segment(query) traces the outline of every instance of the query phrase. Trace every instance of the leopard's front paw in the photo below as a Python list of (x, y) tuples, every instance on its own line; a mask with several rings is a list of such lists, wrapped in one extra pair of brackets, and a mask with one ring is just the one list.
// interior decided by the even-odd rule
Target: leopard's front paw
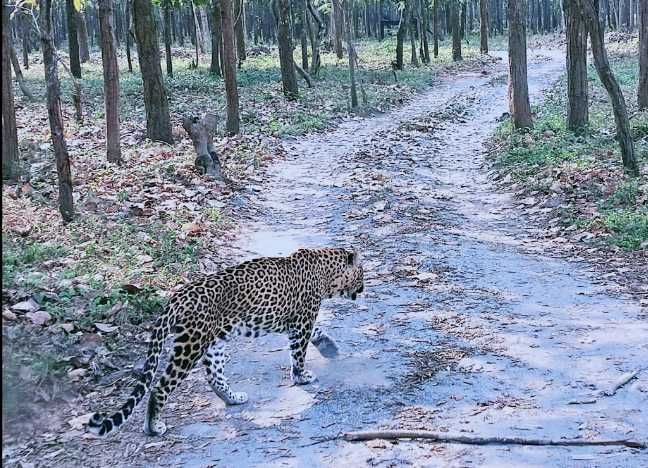
[(336, 358), (339, 353), (338, 347), (334, 340), (327, 336), (323, 336), (318, 340), (314, 343), (320, 354), (324, 357), (330, 359)]
[(294, 384), (299, 385), (303, 385), (308, 384), (316, 380), (316, 376), (310, 371), (304, 370), (298, 373), (293, 370), (292, 375), (292, 380)]

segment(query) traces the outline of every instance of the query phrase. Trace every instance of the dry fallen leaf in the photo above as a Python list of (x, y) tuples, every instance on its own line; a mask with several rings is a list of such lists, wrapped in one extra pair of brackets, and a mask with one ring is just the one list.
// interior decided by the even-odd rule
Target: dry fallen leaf
[(110, 333), (118, 329), (120, 327), (112, 325), (103, 323), (94, 323), (95, 327), (100, 331), (107, 333)]
[(43, 311), (36, 311), (38, 312), (33, 312), (25, 314), (32, 322), (33, 324), (38, 325), (44, 325), (52, 319), (50, 313)]

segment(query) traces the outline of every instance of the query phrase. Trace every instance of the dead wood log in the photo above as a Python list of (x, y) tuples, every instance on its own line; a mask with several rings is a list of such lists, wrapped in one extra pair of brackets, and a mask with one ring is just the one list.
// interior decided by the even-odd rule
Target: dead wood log
[(516, 437), (482, 437), (444, 434), (420, 430), (384, 430), (380, 431), (352, 432), (343, 434), (343, 439), (347, 441), (364, 441), (376, 439), (423, 439), (445, 443), (454, 443), (474, 445), (522, 445), (545, 446), (604, 446), (619, 445), (634, 448), (646, 449), (648, 445), (644, 442), (624, 439), (594, 439), (590, 440), (584, 439), (562, 439), (558, 440), (548, 439), (531, 439)]
[(213, 135), (216, 131), (218, 118), (213, 114), (206, 114), (202, 119), (196, 116), (186, 117), (183, 121), (183, 127), (190, 137), (196, 152), (195, 166), (199, 170), (201, 174), (207, 174), (221, 180), (225, 180), (221, 170), (221, 164), (213, 144)]
[(293, 62), (295, 69), (302, 78), (306, 81), (309, 88), (313, 88), (313, 82), (311, 76), (301, 67), (294, 61)]

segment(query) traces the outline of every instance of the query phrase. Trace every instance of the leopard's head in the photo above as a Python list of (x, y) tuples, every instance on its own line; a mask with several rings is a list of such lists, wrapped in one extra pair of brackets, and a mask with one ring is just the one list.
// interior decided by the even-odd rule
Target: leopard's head
[(344, 251), (345, 257), (345, 267), (331, 280), (330, 297), (337, 296), (345, 297), (354, 300), (356, 299), (358, 294), (362, 293), (364, 288), (364, 275), (359, 253), (354, 250), (353, 252)]

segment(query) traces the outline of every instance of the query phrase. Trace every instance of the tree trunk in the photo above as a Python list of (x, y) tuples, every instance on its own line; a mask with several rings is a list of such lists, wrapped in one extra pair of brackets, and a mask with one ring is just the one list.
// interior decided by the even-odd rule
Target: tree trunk
[(153, 15), (153, 8), (150, 0), (133, 0), (132, 7), (132, 13), (137, 45), (139, 63), (143, 82), (147, 127), (147, 137), (152, 140), (173, 143), (168, 104), (166, 91), (161, 70), (157, 28)]
[(41, 38), (41, 45), (47, 90), (47, 105), (50, 129), (57, 169), (59, 194), (59, 209), (65, 222), (73, 221), (74, 216), (73, 193), (72, 180), (69, 157), (64, 136), (64, 126), (60, 103), (60, 88), (57, 67), (57, 60), (52, 33), (52, 0), (42, 0), (39, 19)]
[(509, 50), (509, 85), (508, 89), (510, 114), (515, 128), (531, 128), (533, 125), (528, 92), (527, 71), (526, 34), (527, 4), (525, 0), (508, 1)]
[(117, 58), (116, 42), (113, 24), (112, 0), (99, 0), (99, 19), (101, 31), (101, 43), (104, 85), (104, 93), (106, 124), (107, 156), (108, 161), (120, 164), (121, 160), (119, 112), (119, 72)]
[(307, 28), (306, 23), (308, 14), (306, 2), (305, 0), (301, 0), (301, 6), (299, 7), (300, 27), (301, 56), (302, 62), (302, 67), (304, 71), (309, 71), (308, 51), (308, 47)]
[(333, 35), (335, 49), (336, 55), (338, 59), (342, 59), (344, 57), (343, 50), (342, 38), (343, 30), (343, 14), (342, 7), (340, 1), (342, 0), (332, 0), (332, 5)]
[(238, 134), (240, 122), (239, 115), (239, 102), (236, 75), (236, 59), (234, 35), (234, 24), (232, 0), (221, 0), (221, 16), (223, 51), (223, 58), (222, 65), (225, 85), (227, 105), (227, 118), (226, 129), (229, 134)]
[(173, 74), (173, 66), (172, 62), (171, 39), (171, 0), (164, 0), (162, 8), (163, 12), (164, 25), (163, 32), (165, 48), (166, 68), (167, 75), (172, 78)]
[(66, 12), (68, 32), (68, 42), (70, 62), (70, 68), (73, 75), (77, 78), (81, 78), (81, 71), (79, 51), (79, 43), (78, 43), (75, 8), (72, 0), (66, 0)]
[(17, 164), (19, 157), (19, 152), (17, 138), (17, 131), (13, 89), (11, 75), (11, 51), (12, 43), (11, 30), (9, 18), (13, 7), (3, 1), (2, 10), (2, 173), (3, 179), (14, 179), (17, 175)]
[(639, 58), (639, 79), (637, 93), (639, 110), (648, 110), (648, 1), (641, 1), (639, 4), (639, 33), (640, 37)]
[(131, 4), (132, 0), (125, 0), (126, 6), (125, 14), (126, 30), (126, 51), (128, 68), (129, 72), (133, 72), (131, 53), (131, 44), (132, 40), (131, 35)]
[(408, 11), (408, 4), (406, 0), (403, 7), (400, 12), (400, 18), (397, 33), (396, 57), (395, 66), (396, 70), (403, 70), (403, 56), (404, 40), (406, 35), (407, 29), (407, 23), (409, 14)]
[(29, 54), (31, 50), (30, 41), (31, 22), (31, 18), (28, 13), (23, 13), (19, 16), (20, 20), (22, 39), (22, 49), (23, 65), (26, 70), (29, 69)]
[(279, 53), (282, 81), (284, 95), (289, 99), (296, 99), (299, 94), (297, 81), (293, 61), (293, 48), (290, 27), (290, 4), (289, 0), (277, 0), (277, 34)]
[(199, 64), (199, 56), (200, 44), (199, 31), (195, 12), (195, 8), (193, 0), (189, 0), (189, 12), (190, 20), (189, 18), (190, 28), (192, 33), (192, 37), (195, 50), (195, 62), (191, 64), (191, 68), (197, 68)]
[(87, 63), (90, 59), (88, 42), (88, 38), (87, 25), (84, 13), (81, 11), (75, 11), (76, 22), (77, 28), (77, 33), (79, 48), (79, 55), (81, 63)]
[(569, 103), (567, 117), (567, 126), (570, 131), (580, 132), (588, 126), (588, 92), (587, 69), (587, 32), (584, 21), (580, 12), (576, 6), (574, 0), (563, 0), (563, 6), (565, 14), (567, 46), (567, 62), (568, 96)]
[(379, 21), (379, 40), (381, 41), (385, 38), (384, 27), (383, 17), (384, 11), (384, 0), (379, 0), (379, 15), (378, 13)]
[(619, 85), (610, 67), (604, 43), (604, 32), (599, 21), (599, 5), (598, 0), (576, 0), (584, 16), (591, 43), (591, 48), (595, 66), (598, 74), (609, 95), (613, 110), (617, 131), (617, 139), (620, 145), (624, 167), (629, 174), (635, 176), (639, 175), (639, 169), (635, 156), (630, 124), (625, 100)]
[(487, 0), (480, 0), (480, 52), (483, 54), (488, 54), (489, 50), (488, 49), (488, 5)]
[(433, 54), (434, 58), (438, 58), (439, 46), (439, 32), (438, 9), (438, 4), (439, 0), (433, 0)]
[(453, 61), (458, 61), (462, 60), (461, 42), (460, 11), (461, 6), (457, 0), (454, 0), (451, 6), (452, 11), (451, 12), (452, 41), (452, 51)]
[(311, 75), (316, 76), (319, 71), (321, 63), (320, 52), (320, 45), (322, 33), (325, 28), (325, 26), (318, 12), (313, 6), (310, 0), (306, 0), (306, 4), (308, 11), (311, 15), (307, 24), (309, 31), (309, 35), (311, 43), (311, 62), (310, 71)]
[(409, 15), (408, 20), (410, 41), (411, 57), (410, 63), (416, 67), (420, 65), (417, 57), (415, 37), (416, 37), (416, 21), (414, 12), (415, 10), (415, 5), (411, 5), (409, 11)]
[(419, 0), (419, 4), (421, 19), (421, 31), (420, 29), (422, 47), (421, 54), (421, 58), (424, 63), (428, 64), (430, 61), (429, 49), (428, 36), (428, 8), (426, 0)]
[(212, 44), (211, 56), (210, 73), (216, 75), (221, 76), (221, 66), (220, 62), (221, 44), (221, 17), (220, 4), (219, 0), (212, 0), (212, 4), (211, 17), (212, 23), (210, 27), (211, 35), (211, 46)]
[(353, 6), (353, 0), (344, 0), (345, 2), (344, 8), (345, 18), (345, 30), (347, 43), (349, 66), (350, 92), (351, 104), (351, 109), (356, 109), (358, 106), (358, 99), (356, 86), (355, 69), (355, 53), (351, 31), (351, 27), (350, 23)]
[(243, 0), (234, 0), (235, 9), (234, 13), (235, 17), (235, 33), (237, 52), (237, 58), (239, 66), (240, 67), (242, 63), (246, 59), (245, 36), (245, 9)]

